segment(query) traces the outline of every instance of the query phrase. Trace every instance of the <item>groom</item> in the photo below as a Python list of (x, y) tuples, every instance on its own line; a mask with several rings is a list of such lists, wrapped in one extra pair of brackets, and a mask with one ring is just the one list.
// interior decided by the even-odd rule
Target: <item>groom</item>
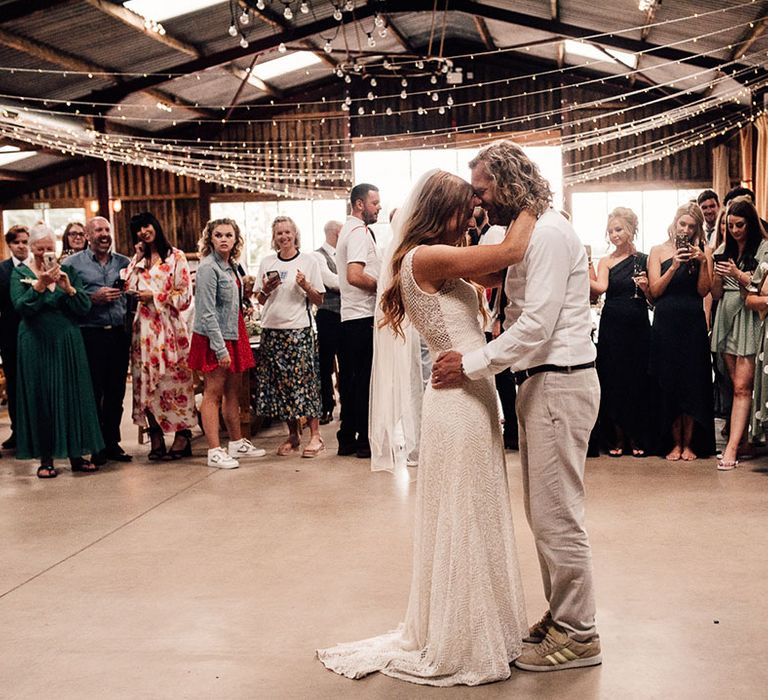
[(584, 469), (589, 436), (597, 416), (600, 393), (594, 362), (596, 353), (590, 338), (589, 282), (586, 252), (571, 225), (551, 207), (552, 192), (537, 167), (515, 143), (504, 141), (485, 148), (470, 163), (475, 202), (487, 209), (491, 224), (509, 225), (524, 207), (541, 213), (522, 262), (509, 268), (504, 281), (499, 274), (496, 284), (503, 282), (508, 301), (504, 331), (496, 340), (463, 356), (456, 351), (443, 352), (433, 367), (432, 384), (435, 389), (449, 388), (511, 368), (518, 386), (517, 411), (526, 514), (535, 539), (549, 611), (530, 629), (522, 655), (514, 662), (517, 667), (532, 671), (547, 671), (601, 664), (601, 649), (596, 627), (591, 552), (585, 525)]

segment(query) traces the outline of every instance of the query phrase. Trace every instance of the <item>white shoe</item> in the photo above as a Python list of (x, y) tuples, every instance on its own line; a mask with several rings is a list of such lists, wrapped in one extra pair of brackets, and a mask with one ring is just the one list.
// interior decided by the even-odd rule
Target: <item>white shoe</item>
[(230, 441), (228, 445), (228, 455), (233, 458), (252, 457), (262, 457), (266, 455), (266, 450), (254, 446), (248, 439), (243, 438), (237, 441)]
[(223, 469), (234, 469), (239, 467), (239, 462), (228, 454), (222, 447), (208, 449), (208, 458), (207, 462), (209, 467), (213, 467)]

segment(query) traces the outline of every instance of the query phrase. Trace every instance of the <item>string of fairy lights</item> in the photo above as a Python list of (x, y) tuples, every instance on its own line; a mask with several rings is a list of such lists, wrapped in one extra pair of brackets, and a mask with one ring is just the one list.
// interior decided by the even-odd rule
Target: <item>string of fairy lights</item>
[[(149, 111), (148, 106), (39, 98), (5, 94), (0, 99), (14, 101), (0, 109), (0, 136), (62, 153), (146, 166), (250, 191), (299, 198), (314, 198), (349, 183), (354, 144), (345, 138), (322, 136), (330, 122), (345, 120), (348, 129), (353, 118), (361, 119), (436, 114), (498, 102), (507, 109), (535, 95), (585, 88), (609, 81), (648, 76), (673, 64), (686, 64), (685, 60), (669, 60), (601, 77), (477, 100), (463, 91), (526, 80), (534, 83), (584, 68), (584, 64), (462, 85), (430, 87), (408, 93), (407, 78), (400, 78), (401, 91), (379, 97), (371, 91), (360, 97), (348, 94), (338, 101), (324, 99), (291, 106), (294, 115), (258, 117), (261, 106), (252, 105), (239, 108), (255, 118), (180, 120), (194, 124), (257, 125), (302, 124), (310, 134), (303, 142), (242, 138), (208, 140), (98, 132), (83, 126), (87, 118), (102, 114), (107, 121), (175, 125), (181, 121), (173, 116), (134, 117), (133, 112)], [(442, 147), (469, 148), (489, 141), (489, 134), (525, 130), (530, 145), (559, 145), (564, 152), (579, 151), (614, 140), (618, 145), (610, 154), (592, 156), (566, 166), (565, 183), (571, 185), (605, 177), (666, 157), (737, 130), (763, 114), (752, 107), (752, 93), (768, 87), (768, 79), (757, 79), (766, 52), (755, 52), (724, 64), (713, 80), (713, 69), (702, 69), (684, 76), (630, 89), (608, 97), (559, 106), (531, 114), (504, 115), (496, 119), (455, 124), (391, 134), (384, 137), (389, 147), (401, 141), (411, 148), (432, 148), (443, 138)], [(619, 141), (664, 126), (678, 125), (695, 118), (697, 125), (639, 145), (618, 149)], [(460, 63), (521, 48), (515, 47), (439, 59), (443, 74), (455, 69)], [(424, 97), (437, 104), (426, 107), (409, 105), (407, 109), (375, 108), (385, 100)], [(700, 41), (751, 23), (741, 23), (636, 54), (640, 57), (676, 45)], [(632, 117), (632, 111), (662, 104), (685, 97), (689, 103), (661, 110), (649, 117)], [(137, 73), (88, 73), (88, 78), (130, 76)], [(668, 88), (670, 93), (651, 100), (640, 99), (648, 93)], [(750, 5), (753, 1), (696, 15), (700, 17)], [(695, 55), (708, 56), (733, 47), (725, 45)], [(604, 109), (597, 115), (575, 117), (580, 110)], [(46, 70), (51, 74), (83, 76), (83, 72)], [(609, 57), (587, 63), (587, 68), (614, 61)], [(230, 107), (219, 105), (195, 105), (201, 109), (224, 110)], [(379, 63), (381, 70), (392, 70), (391, 58)], [(371, 81), (372, 63), (359, 71)], [(412, 60), (417, 71), (427, 58)], [(0, 67), (2, 71), (44, 71)], [(285, 106), (270, 100), (269, 110)], [(677, 18), (656, 24), (663, 25), (686, 20)], [(750, 81), (748, 87), (735, 81), (739, 78)], [(327, 110), (314, 116), (311, 109)], [(594, 34), (594, 42), (606, 34)]]

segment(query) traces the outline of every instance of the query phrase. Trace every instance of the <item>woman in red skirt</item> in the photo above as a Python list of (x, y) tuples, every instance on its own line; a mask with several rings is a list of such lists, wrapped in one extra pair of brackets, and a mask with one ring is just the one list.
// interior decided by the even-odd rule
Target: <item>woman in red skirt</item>
[[(255, 366), (241, 309), (242, 281), (235, 266), (244, 242), (238, 226), (232, 219), (216, 219), (207, 223), (199, 243), (201, 261), (196, 274), (195, 315), (189, 360), (189, 366), (202, 372), (204, 376), (204, 393), (200, 409), (203, 426), (208, 443), (208, 466), (231, 469), (239, 466), (238, 458), (265, 456), (265, 450), (257, 448), (241, 435), (238, 397), (241, 378), (239, 374)], [(219, 435), (219, 414), (221, 410), (226, 424), (230, 440), (227, 451), (221, 447)]]

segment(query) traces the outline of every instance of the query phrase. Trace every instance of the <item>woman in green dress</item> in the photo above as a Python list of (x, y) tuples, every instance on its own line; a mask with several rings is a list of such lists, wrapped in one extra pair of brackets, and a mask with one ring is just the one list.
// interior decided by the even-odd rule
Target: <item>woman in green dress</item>
[(752, 397), (755, 374), (755, 357), (761, 344), (759, 315), (746, 304), (741, 291), (749, 284), (758, 265), (761, 247), (766, 236), (757, 213), (751, 202), (733, 200), (727, 210), (726, 234), (724, 243), (716, 250), (712, 291), (713, 299), (719, 300), (711, 335), (711, 351), (721, 354), (733, 385), (733, 401), (730, 419), (730, 435), (717, 466), (718, 470), (729, 471), (738, 466), (738, 450), (746, 446), (747, 429), (752, 411)]
[(75, 319), (90, 310), (91, 300), (84, 290), (76, 272), (66, 265), (60, 267), (56, 262), (53, 231), (44, 224), (38, 224), (30, 230), (31, 261), (16, 267), (11, 277), (11, 300), (21, 317), (18, 339), (18, 356), (17, 413), (18, 431), (16, 457), (20, 459), (40, 458), (40, 465), (37, 471), (38, 478), (52, 478), (58, 475), (53, 458), (69, 458), (72, 471), (93, 472), (99, 469), (83, 456), (104, 449), (96, 412), (90, 375), (81, 334)]

